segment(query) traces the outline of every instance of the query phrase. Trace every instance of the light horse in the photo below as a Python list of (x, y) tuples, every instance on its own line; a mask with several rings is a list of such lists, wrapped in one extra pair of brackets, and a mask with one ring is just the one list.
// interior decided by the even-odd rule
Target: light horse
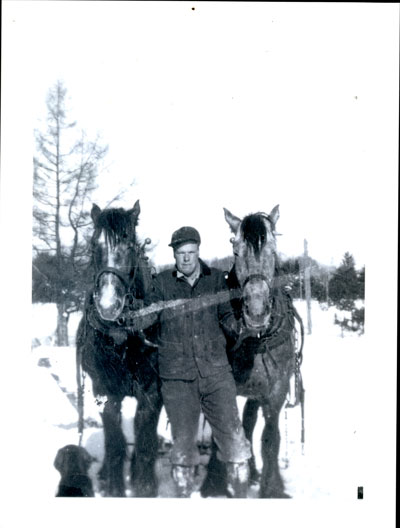
[[(276, 226), (279, 216), (279, 207), (275, 206), (269, 215), (262, 213), (250, 214), (241, 220), (224, 208), (225, 218), (235, 236), (231, 239), (235, 261), (228, 277), (229, 286), (232, 292), (232, 303), (238, 320), (242, 320), (242, 330), (235, 340), (228, 339), (228, 354), (237, 386), (237, 394), (247, 398), (243, 414), (243, 425), (247, 439), (251, 442), (260, 406), (265, 422), (261, 441), (262, 469), (259, 498), (287, 498), (279, 468), (278, 459), (280, 445), (279, 416), (289, 390), (290, 379), (297, 369), (298, 379), (302, 348), (296, 353), (295, 332), (295, 319), (298, 320), (303, 337), (303, 325), (283, 284), (276, 247)], [(225, 492), (225, 468), (218, 460), (213, 449), (201, 491), (203, 496), (217, 495)], [(258, 476), (253, 455), (249, 462), (251, 478), (255, 480)]]
[(130, 481), (135, 497), (157, 497), (157, 483), (155, 468), (158, 446), (157, 427), (162, 404), (157, 366), (157, 354), (141, 332), (132, 332), (126, 324), (125, 314), (141, 306), (152, 279), (150, 267), (144, 252), (144, 244), (140, 245), (136, 238), (136, 228), (140, 211), (139, 200), (131, 210), (113, 208), (102, 210), (94, 204), (90, 213), (95, 227), (91, 242), (91, 262), (94, 272), (93, 284), (87, 296), (84, 314), (79, 325), (77, 335), (77, 366), (89, 374), (92, 381), (94, 395), (105, 402), (101, 414), (104, 431), (104, 460), (98, 476), (103, 492), (106, 496), (119, 497), (125, 496), (124, 464), (127, 452), (127, 444), (121, 426), (121, 403), (125, 396), (133, 396), (138, 400), (134, 421), (134, 449), (130, 464)]

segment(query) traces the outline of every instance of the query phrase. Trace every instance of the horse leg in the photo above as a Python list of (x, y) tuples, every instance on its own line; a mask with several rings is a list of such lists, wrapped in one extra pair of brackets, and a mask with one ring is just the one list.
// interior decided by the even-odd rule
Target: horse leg
[(152, 387), (151, 391), (146, 392), (138, 396), (138, 401), (137, 408), (134, 420), (134, 434), (135, 440), (130, 469), (131, 477), (131, 484), (136, 497), (157, 497), (158, 491), (158, 485), (155, 471), (155, 467), (158, 451), (158, 439), (157, 428), (162, 405), (162, 399), (157, 387)]
[(106, 496), (117, 497), (125, 497), (125, 490), (123, 471), (124, 462), (126, 455), (126, 441), (122, 431), (121, 422), (121, 400), (117, 398), (109, 397), (101, 414), (103, 425), (105, 452), (103, 465), (99, 473), (99, 479)]
[(211, 453), (207, 468), (207, 473), (200, 490), (202, 497), (219, 496), (226, 496), (227, 492), (227, 476), (226, 465), (217, 458), (217, 447), (213, 438), (212, 440)]
[(250, 482), (256, 483), (260, 480), (260, 475), (256, 467), (255, 459), (253, 449), (253, 434), (254, 430), (257, 420), (258, 410), (260, 405), (257, 401), (248, 399), (244, 407), (243, 412), (243, 420), (242, 418), (244, 432), (247, 439), (250, 442), (252, 455), (248, 462), (249, 464), (250, 478)]
[(265, 421), (265, 425), (263, 430), (261, 444), (261, 449), (263, 464), (260, 487), (260, 498), (290, 498), (284, 491), (284, 484), (280, 473), (278, 461), (280, 442), (279, 420), (280, 408), (279, 406), (262, 405), (262, 408)]

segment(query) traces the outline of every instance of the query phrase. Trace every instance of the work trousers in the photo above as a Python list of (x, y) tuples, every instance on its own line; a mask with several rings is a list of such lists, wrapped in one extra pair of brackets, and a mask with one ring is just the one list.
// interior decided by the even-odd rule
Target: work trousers
[(200, 412), (202, 411), (211, 428), (214, 440), (218, 448), (218, 458), (223, 462), (229, 462), (238, 463), (246, 461), (251, 455), (250, 445), (245, 436), (239, 415), (236, 398), (236, 386), (231, 372), (222, 369), (211, 376), (203, 378), (199, 376), (193, 380), (178, 380), (162, 379), (162, 395), (168, 418), (171, 425), (173, 444), (170, 462), (174, 465), (192, 466), (198, 464), (200, 460), (197, 443)]

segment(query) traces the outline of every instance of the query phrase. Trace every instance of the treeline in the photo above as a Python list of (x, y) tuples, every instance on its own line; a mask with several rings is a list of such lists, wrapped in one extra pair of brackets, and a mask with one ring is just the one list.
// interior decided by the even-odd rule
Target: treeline
[[(325, 302), (344, 310), (348, 309), (351, 303), (357, 299), (364, 300), (365, 296), (365, 266), (357, 271), (354, 257), (348, 252), (346, 252), (339, 267), (322, 265), (315, 260), (309, 258), (310, 264), (310, 272), (311, 298), (320, 302)], [(280, 266), (283, 280), (294, 299), (305, 299), (305, 290), (304, 286), (305, 278), (304, 256), (299, 257), (281, 258)], [(230, 270), (233, 265), (233, 256), (228, 256), (220, 259), (216, 258), (211, 260), (207, 260), (207, 263), (224, 271)]]
[[(69, 304), (81, 308), (85, 289), (89, 288), (92, 277), (83, 267), (79, 274), (68, 261), (64, 261), (61, 274), (56, 257), (45, 252), (39, 252), (33, 257), (32, 278), (32, 301), (46, 303), (57, 302), (60, 292), (70, 297)], [(325, 302), (344, 310), (348, 309), (352, 302), (358, 299), (364, 300), (365, 294), (365, 268), (356, 269), (353, 256), (348, 252), (344, 255), (341, 265), (337, 267), (321, 265), (311, 258), (311, 298), (320, 302)], [(304, 275), (303, 256), (285, 259), (281, 261), (281, 270), (284, 283), (290, 291), (293, 299), (304, 299)], [(227, 272), (232, 268), (234, 260), (233, 256), (227, 256), (222, 258), (206, 259), (207, 264)], [(170, 266), (158, 266), (156, 271), (160, 272)]]

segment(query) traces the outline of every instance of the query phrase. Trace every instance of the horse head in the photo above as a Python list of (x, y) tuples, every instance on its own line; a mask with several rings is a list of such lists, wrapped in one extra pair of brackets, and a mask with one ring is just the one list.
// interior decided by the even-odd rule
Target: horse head
[(276, 248), (276, 224), (279, 218), (279, 206), (275, 206), (269, 215), (262, 213), (249, 214), (242, 220), (224, 208), (225, 218), (234, 236), (231, 240), (235, 261), (235, 272), (242, 291), (242, 306), (244, 322), (248, 328), (262, 331), (267, 328), (271, 316), (272, 298), (272, 293), (278, 262)]
[(94, 203), (90, 214), (94, 224), (94, 231), (91, 242), (92, 256), (92, 263), (95, 271), (94, 288), (93, 296), (99, 316), (106, 321), (116, 321), (122, 313), (128, 297), (143, 298), (146, 286), (146, 278), (143, 272), (144, 263), (147, 259), (144, 255), (144, 245), (151, 242), (147, 238), (142, 247), (137, 243), (136, 234), (136, 228), (140, 211), (139, 201), (137, 201), (132, 209), (112, 208), (102, 210)]

